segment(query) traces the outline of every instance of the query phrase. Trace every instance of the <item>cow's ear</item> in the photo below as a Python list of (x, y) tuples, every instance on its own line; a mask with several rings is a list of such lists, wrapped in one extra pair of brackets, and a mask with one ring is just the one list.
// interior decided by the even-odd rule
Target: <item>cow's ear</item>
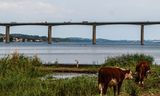
[(130, 73), (132, 71), (129, 69), (127, 69), (127, 72)]

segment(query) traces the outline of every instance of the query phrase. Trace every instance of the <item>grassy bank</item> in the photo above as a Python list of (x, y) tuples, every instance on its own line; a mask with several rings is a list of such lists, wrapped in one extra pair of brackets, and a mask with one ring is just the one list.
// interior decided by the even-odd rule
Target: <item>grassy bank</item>
[[(97, 77), (85, 76), (76, 77), (68, 79), (56, 79), (48, 78), (44, 80), (40, 78), (47, 74), (52, 72), (54, 74), (52, 71), (46, 72), (50, 69), (45, 69), (48, 68), (52, 68), (56, 70), (57, 66), (43, 66), (40, 60), (37, 56), (29, 57), (24, 56), (17, 53), (12, 54), (0, 59), (0, 71), (1, 69), (0, 76), (0, 96), (97, 96), (98, 94)], [(128, 96), (131, 94), (136, 94), (140, 96), (143, 94), (154, 94), (160, 91), (160, 77), (159, 79), (160, 71), (160, 67), (156, 65), (152, 64), (151, 65), (152, 72), (149, 76), (147, 80), (145, 80), (145, 84), (144, 88), (142, 88), (136, 85), (133, 80), (125, 80), (122, 87), (121, 92), (121, 96)], [(137, 54), (133, 55), (124, 55), (122, 56), (109, 58), (103, 66), (119, 66), (125, 68), (129, 68), (133, 71), (135, 71), (134, 68), (135, 64), (140, 60), (147, 60), (152, 63), (154, 59), (150, 56), (146, 56), (142, 54), (141, 55)], [(95, 71), (99, 69), (99, 67), (83, 67), (77, 68), (71, 67), (78, 70), (82, 68), (86, 70), (95, 70)], [(108, 92), (109, 96), (113, 96), (113, 92), (112, 89), (109, 89)]]

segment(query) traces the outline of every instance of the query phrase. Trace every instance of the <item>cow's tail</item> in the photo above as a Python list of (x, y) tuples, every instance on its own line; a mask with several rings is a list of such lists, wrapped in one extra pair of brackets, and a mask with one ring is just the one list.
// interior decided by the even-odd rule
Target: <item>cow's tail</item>
[(101, 94), (105, 93), (103, 92), (104, 90), (104, 74), (99, 71), (98, 74), (98, 83), (99, 93)]

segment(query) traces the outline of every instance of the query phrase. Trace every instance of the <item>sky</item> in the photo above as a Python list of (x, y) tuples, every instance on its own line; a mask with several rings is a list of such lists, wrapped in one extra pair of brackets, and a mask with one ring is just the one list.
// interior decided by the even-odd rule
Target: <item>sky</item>
[[(51, 22), (80, 22), (84, 21), (93, 22), (99, 22), (132, 21), (160, 21), (160, 8), (159, 3), (160, 5), (160, 0), (0, 0), (0, 22), (46, 22), (44, 21)], [(132, 25), (106, 25), (104, 26), (98, 26), (97, 29), (97, 38), (101, 38), (113, 40), (140, 40), (140, 26)], [(52, 33), (52, 37), (75, 37), (92, 38), (92, 27), (90, 26), (75, 25), (73, 26), (68, 25), (66, 26), (57, 26), (53, 27)], [(11, 27), (11, 33), (21, 33), (25, 34), (34, 35), (47, 36), (47, 27), (43, 26), (13, 26), (15, 27)], [(160, 25), (152, 25), (150, 26), (145, 26), (145, 40), (160, 40)], [(0, 33), (5, 33), (5, 27), (0, 27)]]

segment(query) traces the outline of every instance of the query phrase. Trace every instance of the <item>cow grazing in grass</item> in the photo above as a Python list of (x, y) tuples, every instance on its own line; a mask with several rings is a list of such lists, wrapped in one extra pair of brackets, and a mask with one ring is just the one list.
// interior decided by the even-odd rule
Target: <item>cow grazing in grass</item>
[(132, 72), (129, 70), (127, 70), (119, 68), (115, 67), (117, 68), (111, 67), (103, 67), (99, 70), (98, 75), (98, 84), (100, 95), (101, 96), (105, 95), (107, 91), (108, 86), (109, 87), (112, 87), (113, 85), (114, 92), (114, 96), (116, 95), (117, 88), (118, 86), (118, 94), (119, 96), (121, 86), (124, 79), (130, 79), (134, 78), (132, 76)]
[(149, 63), (145, 61), (142, 61), (136, 65), (136, 74), (135, 72), (136, 76), (136, 77), (135, 81), (140, 85), (143, 86), (144, 84), (144, 78), (147, 78), (148, 73), (150, 73), (150, 64)]

